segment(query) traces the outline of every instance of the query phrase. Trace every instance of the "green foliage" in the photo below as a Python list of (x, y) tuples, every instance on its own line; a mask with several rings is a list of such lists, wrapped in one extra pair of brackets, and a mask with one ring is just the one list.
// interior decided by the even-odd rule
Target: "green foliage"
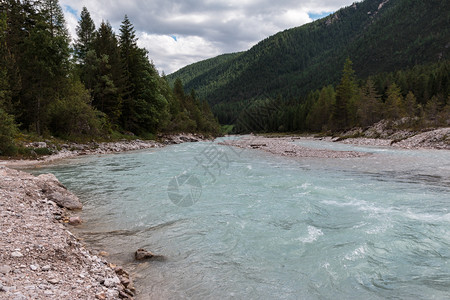
[(8, 114), (0, 107), (0, 156), (6, 156), (13, 155), (17, 154), (17, 148), (14, 141), (15, 135), (19, 132), (12, 116)]
[(342, 130), (354, 125), (354, 121), (353, 116), (355, 116), (355, 104), (357, 95), (357, 87), (355, 77), (355, 73), (352, 67), (352, 63), (350, 59), (347, 59), (344, 65), (343, 73), (342, 78), (340, 83), (336, 89), (336, 97), (335, 104), (333, 108), (332, 119), (332, 127), (336, 130)]
[(173, 97), (169, 97), (169, 107), (171, 116), (170, 120), (164, 129), (165, 131), (174, 132), (200, 132), (211, 135), (216, 136), (221, 134), (220, 126), (212, 113), (208, 103), (205, 101), (201, 101), (198, 99), (194, 90), (193, 89), (189, 95), (186, 95), (182, 83), (180, 79), (176, 79), (174, 84)]
[(88, 10), (84, 6), (76, 29), (77, 35), (74, 45), (74, 59), (70, 58), (69, 37), (65, 24), (64, 16), (57, 0), (43, 0), (41, 1), (7, 1), (1, 4), (0, 19), (0, 105), (2, 116), (3, 146), (10, 145), (14, 134), (14, 117), (20, 122), (22, 129), (38, 136), (46, 134), (80, 141), (95, 138), (114, 137), (123, 139), (123, 133), (133, 133), (142, 137), (152, 138), (159, 129), (168, 128), (172, 119), (178, 124), (174, 127), (189, 131), (218, 132), (218, 125), (209, 108), (199, 101), (193, 92), (190, 97), (176, 97), (165, 79), (160, 77), (154, 66), (149, 60), (147, 50), (138, 47), (134, 29), (129, 19), (125, 16), (118, 39), (108, 21), (102, 22), (97, 30)]
[[(318, 90), (310, 92), (307, 97), (287, 100), (280, 97), (276, 99), (255, 100), (244, 103), (220, 103), (219, 107), (218, 116), (228, 120), (233, 120), (234, 112), (223, 114), (237, 107), (240, 112), (239, 117), (235, 122), (231, 121), (230, 124), (236, 124), (233, 131), (238, 133), (249, 132), (295, 132), (299, 131), (328, 132), (332, 131), (338, 132), (354, 126), (368, 127), (384, 118), (392, 120), (408, 117), (402, 120), (403, 127), (418, 130), (424, 127), (433, 126), (448, 126), (450, 122), (450, 96), (445, 97), (441, 96), (448, 90), (448, 83), (441, 84), (436, 90), (436, 94), (425, 101), (426, 105), (417, 104), (415, 94), (409, 91), (405, 98), (399, 86), (402, 82), (394, 75), (400, 73), (408, 74), (408, 81), (417, 82), (419, 78), (427, 78), (446, 65), (445, 61), (440, 64), (433, 64), (434, 68), (417, 66), (415, 70), (429, 69), (430, 73), (399, 71), (376, 76), (377, 82), (391, 82), (387, 89), (378, 90), (372, 78), (369, 79), (359, 87), (353, 73), (349, 60), (345, 66), (341, 82), (338, 87), (343, 99), (350, 99), (350, 101), (343, 101), (340, 106), (341, 114), (337, 116), (336, 93), (331, 85)], [(348, 120), (348, 124), (344, 127), (344, 117)], [(342, 122), (339, 127), (335, 121)], [(406, 87), (410, 84), (404, 82)], [(265, 112), (265, 117), (260, 116)]]
[(406, 96), (404, 99), (404, 103), (403, 105), (405, 113), (408, 117), (412, 118), (416, 116), (418, 110), (418, 106), (416, 98), (414, 94), (410, 91)]
[(80, 82), (74, 82), (65, 93), (65, 97), (52, 103), (49, 109), (49, 129), (57, 136), (63, 138), (76, 138), (80, 136), (99, 136), (105, 128), (105, 118), (103, 114), (95, 110), (89, 105), (90, 99), (89, 93)]
[(227, 135), (227, 134), (231, 134), (233, 132), (234, 126), (235, 125), (222, 125), (221, 130), (222, 130), (222, 134)]
[(405, 116), (405, 110), (403, 104), (403, 96), (402, 96), (400, 88), (394, 83), (390, 85), (387, 91), (387, 97), (385, 105), (385, 117), (388, 119), (392, 120), (399, 119)]
[(381, 96), (377, 92), (374, 86), (373, 81), (369, 79), (366, 83), (361, 89), (359, 103), (358, 101), (357, 117), (360, 125), (364, 127), (372, 125), (382, 119), (383, 109), (383, 104), (381, 100)]
[(74, 45), (75, 56), (81, 64), (85, 61), (88, 51), (92, 49), (92, 46), (95, 35), (95, 25), (91, 17), (89, 12), (86, 7), (83, 7), (78, 25), (76, 26), (77, 39)]
[(308, 114), (306, 121), (309, 130), (316, 132), (327, 131), (329, 127), (329, 124), (333, 109), (335, 105), (335, 101), (336, 97), (334, 89), (330, 84), (329, 86), (322, 88), (318, 100), (312, 105), (311, 109)]

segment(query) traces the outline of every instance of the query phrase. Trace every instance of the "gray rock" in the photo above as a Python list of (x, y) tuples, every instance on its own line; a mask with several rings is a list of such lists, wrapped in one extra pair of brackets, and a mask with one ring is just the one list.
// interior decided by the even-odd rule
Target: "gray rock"
[(14, 292), (16, 290), (16, 286), (11, 286), (9, 287), (3, 287), (4, 291), (7, 292)]
[(135, 259), (137, 260), (141, 260), (150, 258), (154, 257), (154, 254), (149, 251), (148, 251), (144, 249), (140, 248), (135, 253)]
[(0, 274), (4, 274), (5, 275), (7, 274), (12, 270), (10, 266), (6, 265), (2, 265), (4, 266), (0, 266)]
[(72, 216), (74, 217), (70, 217), (68, 222), (69, 222), (70, 225), (74, 226), (81, 225), (82, 223), (82, 219), (78, 216)]
[(59, 280), (55, 278), (51, 278), (47, 280), (49, 283), (54, 284), (58, 284), (59, 282)]
[(101, 292), (95, 295), (96, 299), (103, 300), (107, 299), (106, 298), (106, 296), (105, 292)]
[(50, 265), (46, 265), (42, 267), (41, 270), (44, 271), (48, 271), (52, 268), (51, 267)]
[(1, 282), (0, 283), (0, 292), (4, 291), (4, 288)]
[(52, 174), (42, 174), (37, 177), (37, 184), (48, 199), (54, 202), (60, 206), (64, 207), (71, 210), (81, 209), (82, 205), (81, 201), (63, 185), (59, 182), (57, 178)]
[(114, 277), (112, 278), (106, 278), (104, 281), (103, 285), (110, 288), (113, 287), (115, 287), (121, 283), (119, 279), (120, 278)]
[(33, 143), (33, 146), (36, 148), (45, 148), (47, 147), (47, 143), (43, 142), (37, 142)]
[(15, 251), (11, 253), (11, 256), (16, 258), (23, 257), (23, 254), (22, 253), (18, 251)]
[(16, 294), (15, 292), (15, 297), (12, 299), (17, 300), (25, 300), (28, 298), (22, 294), (23, 293), (17, 292)]
[(108, 299), (115, 299), (119, 298), (119, 292), (118, 290), (108, 289), (107, 291), (107, 295)]
[(49, 200), (53, 201), (60, 206), (64, 207), (70, 210), (77, 210), (82, 208), (82, 205), (79, 199), (74, 195), (66, 190), (66, 191), (63, 192), (59, 191), (54, 191), (48, 195)]
[(38, 270), (38, 266), (34, 265), (30, 265), (30, 269), (33, 271), (37, 271)]
[(123, 286), (128, 287), (128, 284), (129, 286), (131, 282), (129, 278), (123, 277), (121, 277), (120, 280)]

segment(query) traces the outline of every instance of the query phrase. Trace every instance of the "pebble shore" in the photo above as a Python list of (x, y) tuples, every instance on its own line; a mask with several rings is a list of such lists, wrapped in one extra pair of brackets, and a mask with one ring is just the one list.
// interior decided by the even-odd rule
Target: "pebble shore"
[[(127, 278), (123, 278), (125, 273), (117, 274), (120, 269), (110, 264), (105, 260), (89, 251), (70, 231), (69, 216), (66, 207), (78, 208), (78, 199), (61, 185), (52, 174), (44, 174), (37, 177), (30, 174), (0, 166), (0, 299), (132, 299), (134, 287), (129, 284), (125, 285)], [(67, 203), (57, 203), (51, 199), (52, 194), (62, 194), (64, 198), (71, 196), (75, 204)], [(61, 208), (61, 204), (69, 205)]]
[[(159, 141), (151, 141), (136, 140), (113, 142), (96, 143), (94, 142), (86, 144), (71, 143), (59, 145), (61, 149), (59, 150), (54, 149), (54, 154), (38, 158), (40, 159), (30, 160), (0, 160), (0, 166), (6, 166), (14, 168), (25, 168), (54, 162), (63, 159), (71, 158), (79, 156), (88, 155), (108, 154), (139, 150), (153, 148), (161, 148), (167, 145), (174, 144), (178, 144), (186, 142), (197, 142), (207, 140), (204, 136), (197, 134), (176, 134), (174, 135), (162, 135), (159, 137)], [(46, 142), (38, 142), (30, 144), (38, 147), (45, 148), (49, 146)]]
[(329, 158), (350, 158), (366, 156), (370, 154), (352, 151), (339, 151), (316, 149), (308, 148), (293, 144), (292, 142), (296, 138), (290, 137), (275, 137), (271, 138), (267, 137), (250, 135), (251, 136), (246, 136), (239, 139), (222, 142), (219, 144), (249, 149), (258, 149), (277, 155), (293, 157)]
[[(398, 131), (390, 133), (385, 130), (381, 121), (380, 123), (365, 131), (358, 129), (346, 133), (340, 137), (289, 136), (275, 137), (256, 136), (254, 135), (245, 136), (239, 139), (222, 142), (219, 144), (248, 149), (259, 149), (277, 155), (295, 157), (328, 158), (350, 158), (371, 155), (366, 153), (351, 151), (339, 151), (319, 149), (312, 149), (300, 146), (293, 143), (295, 141), (304, 140), (318, 140), (363, 146), (392, 147), (404, 149), (429, 149), (450, 150), (450, 128), (440, 128), (423, 132), (403, 131)], [(359, 137), (351, 137), (355, 135)]]

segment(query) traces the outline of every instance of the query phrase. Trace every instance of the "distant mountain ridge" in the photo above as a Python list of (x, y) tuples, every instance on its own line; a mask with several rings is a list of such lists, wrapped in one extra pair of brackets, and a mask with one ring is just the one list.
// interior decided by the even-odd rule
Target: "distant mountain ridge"
[(208, 100), (213, 106), (225, 102), (241, 102), (268, 96), (290, 98), (304, 97), (308, 92), (328, 84), (337, 84), (343, 64), (347, 57), (351, 58), (357, 77), (363, 78), (383, 72), (389, 72), (410, 67), (419, 64), (433, 63), (450, 58), (450, 1), (430, 0), (366, 0), (341, 9), (326, 17), (304, 25), (278, 33), (262, 41), (247, 51), (238, 53), (222, 55), (208, 60), (193, 64), (167, 76), (172, 83), (177, 77), (181, 79), (187, 91), (195, 89), (199, 97)]

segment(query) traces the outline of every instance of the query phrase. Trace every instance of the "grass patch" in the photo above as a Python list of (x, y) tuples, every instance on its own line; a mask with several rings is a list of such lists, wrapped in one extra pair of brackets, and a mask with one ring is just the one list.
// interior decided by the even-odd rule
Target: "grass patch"
[(222, 124), (221, 129), (222, 134), (227, 135), (227, 134), (231, 134), (233, 132), (234, 126), (235, 125), (223, 125)]

